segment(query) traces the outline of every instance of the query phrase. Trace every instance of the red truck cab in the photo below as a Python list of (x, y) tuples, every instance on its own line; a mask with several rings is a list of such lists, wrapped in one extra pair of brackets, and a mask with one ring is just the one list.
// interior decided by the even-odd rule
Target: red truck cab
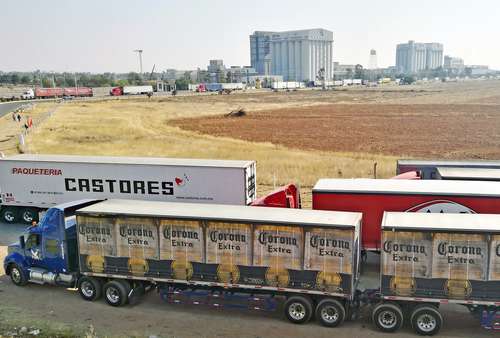
[(110, 92), (110, 96), (119, 96), (123, 95), (123, 87), (115, 87), (113, 88), (112, 88)]

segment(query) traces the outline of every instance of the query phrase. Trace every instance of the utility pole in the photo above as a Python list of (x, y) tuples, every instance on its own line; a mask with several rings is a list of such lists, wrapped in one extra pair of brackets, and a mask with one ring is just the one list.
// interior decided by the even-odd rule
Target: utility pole
[(138, 53), (139, 58), (140, 74), (140, 75), (142, 79), (143, 69), (142, 58), (142, 54), (143, 50), (141, 49), (137, 49), (139, 50), (134, 50), (134, 52)]

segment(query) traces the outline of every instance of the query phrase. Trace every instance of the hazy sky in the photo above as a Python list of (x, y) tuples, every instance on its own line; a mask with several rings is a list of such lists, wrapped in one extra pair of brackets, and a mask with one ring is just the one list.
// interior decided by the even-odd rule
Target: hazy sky
[(0, 0), (0, 71), (25, 70), (115, 72), (138, 71), (138, 58), (133, 49), (143, 49), (144, 71), (150, 71), (154, 63), (158, 71), (170, 68), (184, 69), (205, 68), (209, 59), (222, 58), (226, 66), (250, 64), (249, 35), (256, 30), (290, 30), (312, 28), (324, 28), (334, 32), (334, 60), (343, 63), (368, 63), (370, 49), (377, 49), (379, 66), (389, 66), (395, 64), (395, 45), (411, 39), (421, 42), (440, 42), (444, 44), (445, 54), (464, 58), (466, 64), (487, 64), (496, 69), (500, 69), (500, 0), (351, 0), (347, 1), (327, 0), (213, 0), (209, 1), (180, 0)]

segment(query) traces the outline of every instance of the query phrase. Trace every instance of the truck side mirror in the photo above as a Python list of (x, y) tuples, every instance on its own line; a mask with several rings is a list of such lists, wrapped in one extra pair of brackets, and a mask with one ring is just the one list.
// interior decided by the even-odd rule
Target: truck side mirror
[(19, 238), (19, 242), (22, 249), (25, 249), (25, 238), (24, 236), (20, 236)]

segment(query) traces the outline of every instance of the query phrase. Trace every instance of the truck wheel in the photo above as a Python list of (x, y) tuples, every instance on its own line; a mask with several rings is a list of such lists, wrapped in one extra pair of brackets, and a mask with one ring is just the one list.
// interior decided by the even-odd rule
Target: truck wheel
[(372, 315), (372, 319), (375, 324), (381, 331), (386, 332), (394, 332), (401, 328), (403, 324), (403, 314), (400, 306), (394, 303), (381, 303), (374, 308)]
[(10, 266), (9, 271), (10, 276), (11, 280), (14, 284), (18, 286), (22, 286), (26, 285), (28, 281), (25, 275), (22, 270), (18, 265), (14, 264)]
[(130, 282), (126, 280), (122, 279), (117, 279), (117, 283), (118, 281), (123, 286), (125, 291), (126, 303), (128, 303), (129, 299), (129, 295), (132, 289)]
[(301, 296), (291, 296), (286, 302), (284, 307), (286, 316), (290, 322), (297, 324), (301, 324), (306, 322), (310, 320), (313, 313), (313, 309), (311, 300), (305, 297)]
[(18, 214), (16, 209), (12, 207), (6, 207), (8, 208), (4, 208), (1, 213), (2, 220), (7, 223), (16, 223), (18, 219)]
[(117, 307), (125, 304), (127, 300), (127, 293), (123, 284), (118, 281), (114, 280), (105, 284), (103, 289), (106, 301), (109, 305)]
[(346, 313), (344, 306), (338, 301), (334, 299), (324, 299), (320, 301), (316, 308), (316, 317), (323, 326), (331, 327), (335, 327), (343, 323)]
[(98, 299), (102, 296), (102, 284), (100, 280), (96, 278), (84, 276), (79, 279), (78, 284), (78, 289), (81, 296), (84, 300), (89, 301), (94, 301)]
[(422, 335), (434, 335), (439, 332), (443, 322), (443, 319), (440, 313), (434, 306), (430, 305), (418, 305), (412, 312), (410, 321), (413, 328), (417, 334)]
[(26, 208), (27, 209), (23, 209), (21, 213), (21, 219), (22, 219), (24, 223), (32, 225), (33, 221), (38, 221), (38, 212), (36, 209)]

